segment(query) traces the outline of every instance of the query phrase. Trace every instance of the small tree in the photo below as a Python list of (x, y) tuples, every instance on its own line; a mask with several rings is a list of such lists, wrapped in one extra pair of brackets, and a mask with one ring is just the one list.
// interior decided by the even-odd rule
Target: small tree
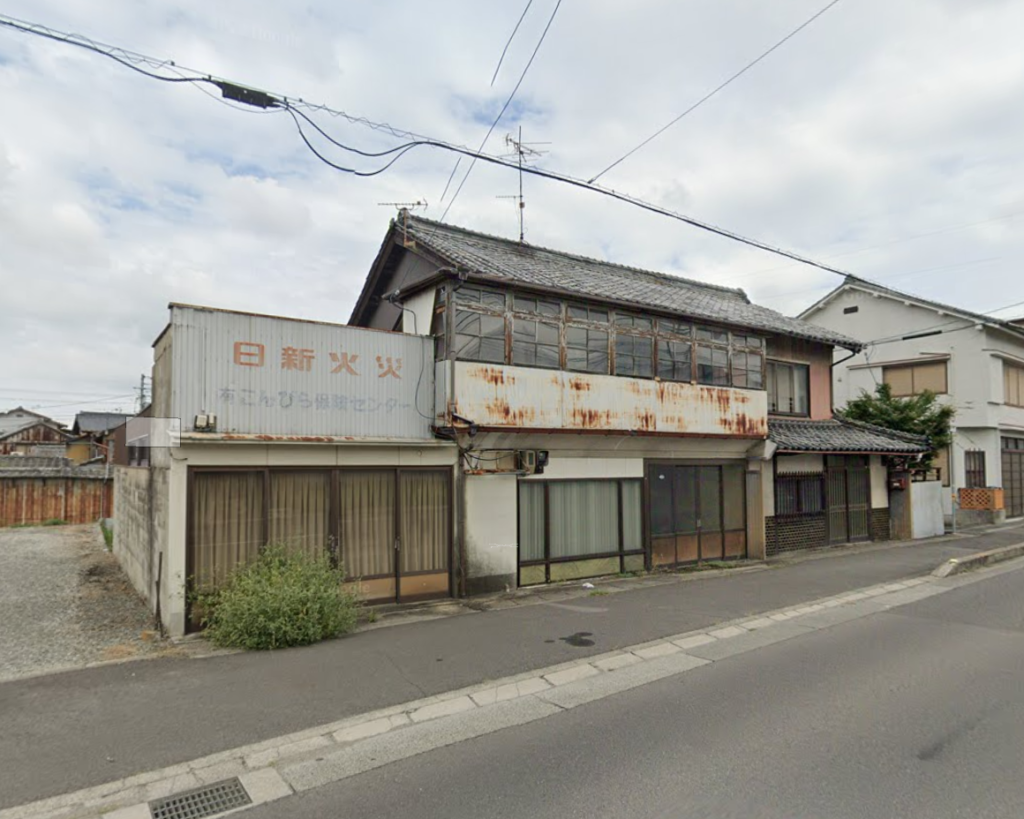
[(938, 451), (950, 445), (952, 438), (951, 425), (956, 409), (938, 403), (934, 393), (926, 391), (914, 396), (903, 398), (894, 397), (889, 384), (879, 384), (873, 395), (863, 391), (859, 397), (849, 403), (843, 413), (844, 417), (897, 431), (927, 436), (931, 442), (932, 450), (926, 457), (928, 466)]

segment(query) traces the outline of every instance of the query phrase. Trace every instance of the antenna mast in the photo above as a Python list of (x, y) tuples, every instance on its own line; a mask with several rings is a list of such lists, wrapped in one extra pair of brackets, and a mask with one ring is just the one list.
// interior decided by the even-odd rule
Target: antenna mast
[(529, 143), (524, 143), (522, 139), (522, 128), (520, 125), (517, 139), (510, 134), (506, 135), (506, 145), (511, 148), (510, 154), (517, 157), (519, 180), (519, 196), (503, 197), (498, 198), (514, 198), (518, 200), (518, 213), (520, 233), (519, 238), (520, 243), (524, 243), (524, 219), (525, 203), (523, 187), (523, 164), (537, 159), (547, 151), (535, 150), (532, 146), (551, 144), (547, 142)]

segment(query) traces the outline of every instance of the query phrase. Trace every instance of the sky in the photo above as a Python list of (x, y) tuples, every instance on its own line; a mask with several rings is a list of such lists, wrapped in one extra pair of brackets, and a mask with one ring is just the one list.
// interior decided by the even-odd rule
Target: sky
[[(383, 174), (362, 179), (330, 168), (308, 152), (288, 114), (231, 106), (191, 85), (156, 82), (89, 51), (0, 28), (0, 410), (21, 403), (68, 422), (82, 409), (133, 410), (140, 375), (151, 371), (152, 347), (173, 301), (344, 323), (397, 208), (385, 203), (427, 201), (418, 214), (455, 224), (513, 238), (518, 235), (516, 173), (478, 163), (452, 204), (466, 161), (442, 202), (455, 159), (446, 152), (417, 147)], [(983, 313), (1024, 299), (1024, 105), (1024, 4), (1001, 0), (842, 0), (775, 52), (600, 180), (604, 185), (906, 291)], [(6, 0), (0, 12), (405, 130), (477, 148), (530, 58), (558, 0), (533, 0), (492, 85), (495, 66), (527, 2), (483, 3), (464, 0), (281, 3), (264, 0)], [(589, 179), (824, 7), (826, 0), (633, 0), (563, 0), (533, 63), (485, 149), (503, 154), (510, 132), (544, 152), (536, 166)], [(527, 176), (525, 184), (527, 242), (744, 289), (753, 301), (795, 315), (842, 279), (588, 192)], [(337, 140), (366, 151), (386, 150), (400, 141), (361, 123), (322, 113), (315, 120)], [(320, 143), (333, 162), (370, 171), (380, 164)], [(1024, 314), (1023, 305), (995, 314), (1007, 318)]]

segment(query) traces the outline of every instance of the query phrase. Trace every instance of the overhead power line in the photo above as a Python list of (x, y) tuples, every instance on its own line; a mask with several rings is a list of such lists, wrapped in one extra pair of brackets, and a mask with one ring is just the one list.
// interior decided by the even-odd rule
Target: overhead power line
[(833, 0), (783, 38), (716, 87), (676, 117), (626, 153), (606, 167), (596, 175), (588, 180), (592, 183), (637, 152), (673, 126), (689, 114), (701, 106), (768, 56), (838, 3), (841, 0)]
[[(430, 147), (519, 172), (519, 163), (458, 145), (396, 128), (387, 123), (377, 122), (320, 104), (308, 103), (300, 98), (258, 89), (181, 66), (173, 61), (163, 60), (105, 45), (78, 35), (67, 34), (35, 24), (0, 15), (0, 25), (24, 33), (39, 35), (78, 46), (108, 57), (118, 54), (131, 56), (131, 60), (157, 69), (164, 67), (174, 71), (179, 75), (192, 74), (191, 79), (216, 86), (225, 98), (269, 110), (283, 110), (291, 114), (303, 140), (317, 157), (336, 170), (359, 176), (373, 175), (387, 169), (383, 167), (369, 173), (335, 163), (314, 149), (298, 120), (299, 110), (324, 113), (408, 141), (387, 151), (371, 152), (353, 148), (331, 137), (308, 116), (305, 120), (336, 147), (368, 158), (397, 154), (387, 166), (416, 146)], [(852, 275), (847, 272), (794, 252), (751, 238), (730, 230), (674, 211), (631, 195), (585, 181), (560, 172), (524, 165), (522, 173), (550, 180), (619, 201), (745, 245), (841, 276)]]
[(493, 86), (507, 52), (512, 42), (532, 4), (533, 0), (528, 0), (522, 13), (508, 39), (502, 51), (497, 65), (494, 72), (490, 85)]
[[(557, 0), (546, 25), (528, 61), (515, 85), (498, 114), (489, 128), (476, 153), (483, 151), (489, 138), (509, 107), (526, 76), (544, 41), (563, 0)], [(459, 195), (475, 166), (477, 157), (473, 157), (466, 172), (441, 216), (441, 222), (445, 218)]]

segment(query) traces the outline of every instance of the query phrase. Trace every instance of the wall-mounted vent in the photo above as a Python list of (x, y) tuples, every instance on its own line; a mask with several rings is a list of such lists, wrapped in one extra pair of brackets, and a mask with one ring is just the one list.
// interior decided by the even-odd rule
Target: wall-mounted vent
[(233, 778), (149, 802), (152, 819), (201, 819), (251, 804), (251, 799), (238, 778)]
[(859, 312), (859, 306), (853, 306), (844, 308), (843, 313), (846, 314), (850, 314)]

